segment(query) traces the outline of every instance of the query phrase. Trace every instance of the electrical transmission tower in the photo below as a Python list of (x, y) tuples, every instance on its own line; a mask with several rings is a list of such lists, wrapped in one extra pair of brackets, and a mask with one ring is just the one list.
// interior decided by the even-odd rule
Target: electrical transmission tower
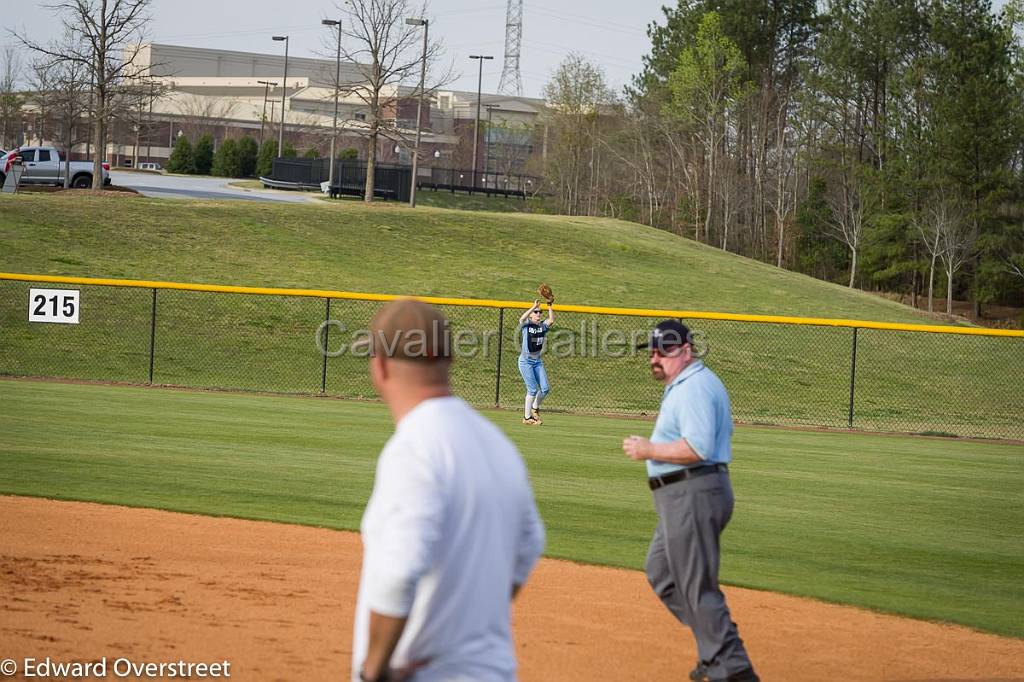
[(504, 56), (504, 63), (499, 85), (498, 92), (502, 94), (518, 96), (522, 96), (522, 84), (519, 65), (522, 37), (523, 0), (507, 0), (506, 32)]

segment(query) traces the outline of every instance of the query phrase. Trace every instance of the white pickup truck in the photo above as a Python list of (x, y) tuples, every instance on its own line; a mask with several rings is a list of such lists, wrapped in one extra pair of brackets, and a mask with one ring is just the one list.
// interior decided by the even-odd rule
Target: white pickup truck
[[(24, 185), (33, 184), (40, 185), (63, 185), (69, 164), (62, 160), (59, 151), (52, 147), (24, 147), (7, 153), (20, 155), (24, 171), (19, 184)], [(71, 186), (75, 188), (91, 188), (93, 181), (93, 163), (89, 161), (71, 161), (70, 166)], [(102, 165), (103, 185), (110, 185), (109, 164), (104, 162)], [(4, 170), (6, 163), (0, 163), (0, 186), (2, 186), (5, 178)]]

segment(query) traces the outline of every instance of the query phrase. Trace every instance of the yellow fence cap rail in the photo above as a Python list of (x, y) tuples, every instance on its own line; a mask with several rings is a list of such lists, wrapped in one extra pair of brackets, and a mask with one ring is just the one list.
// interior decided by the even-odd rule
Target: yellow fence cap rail
[[(140, 280), (60, 276), (0, 272), (0, 280), (156, 289), (259, 295), (325, 298), (368, 301), (388, 301), (404, 298), (412, 298), (436, 305), (524, 309), (531, 307), (533, 302), (485, 299), (471, 299), (425, 296), (385, 294), (312, 289), (277, 288), (186, 283)], [(555, 311), (589, 314), (657, 318), (675, 318), (716, 320), (771, 324), (842, 327), (851, 328), (980, 336), (1024, 338), (1024, 331), (945, 325), (904, 324), (863, 320), (739, 314), (703, 311), (625, 308), (559, 304), (554, 306)]]

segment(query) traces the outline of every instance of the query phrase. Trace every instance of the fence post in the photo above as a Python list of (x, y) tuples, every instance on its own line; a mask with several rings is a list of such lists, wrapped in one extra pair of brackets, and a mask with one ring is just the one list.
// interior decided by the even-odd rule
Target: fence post
[(324, 339), (322, 347), (322, 369), (320, 394), (324, 396), (326, 388), (327, 366), (328, 357), (327, 350), (329, 347), (329, 334), (330, 326), (329, 322), (331, 318), (330, 309), (331, 299), (327, 297), (326, 302), (324, 333)]
[(854, 327), (853, 332), (851, 363), (850, 387), (849, 402), (848, 427), (852, 429), (854, 421), (854, 409), (855, 387), (857, 351), (858, 328)]
[(157, 291), (154, 287), (152, 291), (151, 318), (151, 329), (149, 349), (149, 357), (148, 384), (152, 386), (154, 374), (155, 343), (156, 321)]
[(503, 340), (503, 308), (499, 308), (498, 333), (498, 344), (496, 366), (496, 382), (495, 407), (500, 407), (500, 389), (501, 363)]

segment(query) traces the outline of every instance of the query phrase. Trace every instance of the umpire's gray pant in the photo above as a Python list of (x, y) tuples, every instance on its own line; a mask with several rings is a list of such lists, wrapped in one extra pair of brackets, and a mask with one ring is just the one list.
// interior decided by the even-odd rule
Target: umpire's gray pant
[(646, 575), (655, 593), (679, 621), (693, 630), (700, 660), (707, 666), (707, 674), (712, 679), (722, 679), (752, 666), (731, 617), (718, 581), (720, 558), (719, 537), (732, 516), (734, 498), (728, 473), (723, 471), (680, 481), (656, 489), (653, 494), (659, 521), (653, 536), (646, 561)]

